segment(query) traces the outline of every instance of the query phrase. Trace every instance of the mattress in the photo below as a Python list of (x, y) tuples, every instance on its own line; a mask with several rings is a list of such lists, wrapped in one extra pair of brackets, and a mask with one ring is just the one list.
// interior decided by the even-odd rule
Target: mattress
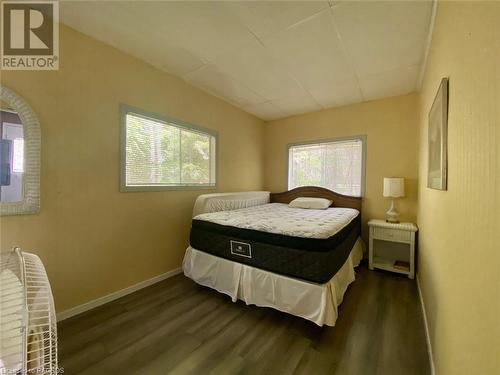
[(242, 229), (248, 229), (262, 232), (306, 238), (316, 238), (321, 239), (328, 238), (334, 235), (351, 222), (354, 218), (358, 216), (359, 212), (355, 209), (334, 207), (323, 210), (317, 209), (309, 209), (295, 208), (291, 207), (287, 204), (277, 203), (271, 203), (240, 209), (201, 214), (194, 217), (195, 220), (206, 221), (222, 225), (236, 227)]
[(310, 210), (290, 207), (285, 204), (274, 203), (236, 210), (202, 214), (193, 218), (189, 245), (199, 250), (224, 258), (276, 273), (316, 283), (324, 283), (331, 279), (344, 263), (360, 232), (360, 216), (357, 210), (346, 208), (330, 208), (326, 210)]

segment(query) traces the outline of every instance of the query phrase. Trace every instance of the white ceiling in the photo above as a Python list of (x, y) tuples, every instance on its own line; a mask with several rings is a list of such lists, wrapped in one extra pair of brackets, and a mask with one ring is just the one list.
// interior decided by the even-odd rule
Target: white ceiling
[(307, 1), (201, 2), (137, 1), (61, 2), (61, 21), (84, 33), (137, 57), (241, 108), (265, 120), (270, 120), (321, 109), (414, 92), (417, 88), (426, 49), (431, 17), (432, 1)]

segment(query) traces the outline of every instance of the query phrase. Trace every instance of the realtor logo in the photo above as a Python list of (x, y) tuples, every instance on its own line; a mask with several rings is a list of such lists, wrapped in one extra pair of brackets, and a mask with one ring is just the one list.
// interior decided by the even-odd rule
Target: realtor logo
[(57, 1), (3, 1), (1, 9), (1, 58), (0, 63), (1, 69), (8, 70), (57, 70), (59, 66), (59, 5)]

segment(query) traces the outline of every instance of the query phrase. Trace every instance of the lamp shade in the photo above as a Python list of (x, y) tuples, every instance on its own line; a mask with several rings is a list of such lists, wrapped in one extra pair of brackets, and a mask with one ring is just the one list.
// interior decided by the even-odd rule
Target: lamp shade
[(384, 183), (383, 196), (386, 197), (390, 197), (395, 198), (404, 196), (404, 178), (394, 177), (390, 178), (384, 178)]

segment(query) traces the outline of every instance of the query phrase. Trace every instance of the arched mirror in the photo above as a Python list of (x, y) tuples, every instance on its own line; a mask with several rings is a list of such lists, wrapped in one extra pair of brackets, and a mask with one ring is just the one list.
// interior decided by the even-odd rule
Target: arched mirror
[(40, 126), (36, 115), (24, 99), (5, 86), (0, 85), (0, 215), (13, 215), (38, 213), (40, 206)]

